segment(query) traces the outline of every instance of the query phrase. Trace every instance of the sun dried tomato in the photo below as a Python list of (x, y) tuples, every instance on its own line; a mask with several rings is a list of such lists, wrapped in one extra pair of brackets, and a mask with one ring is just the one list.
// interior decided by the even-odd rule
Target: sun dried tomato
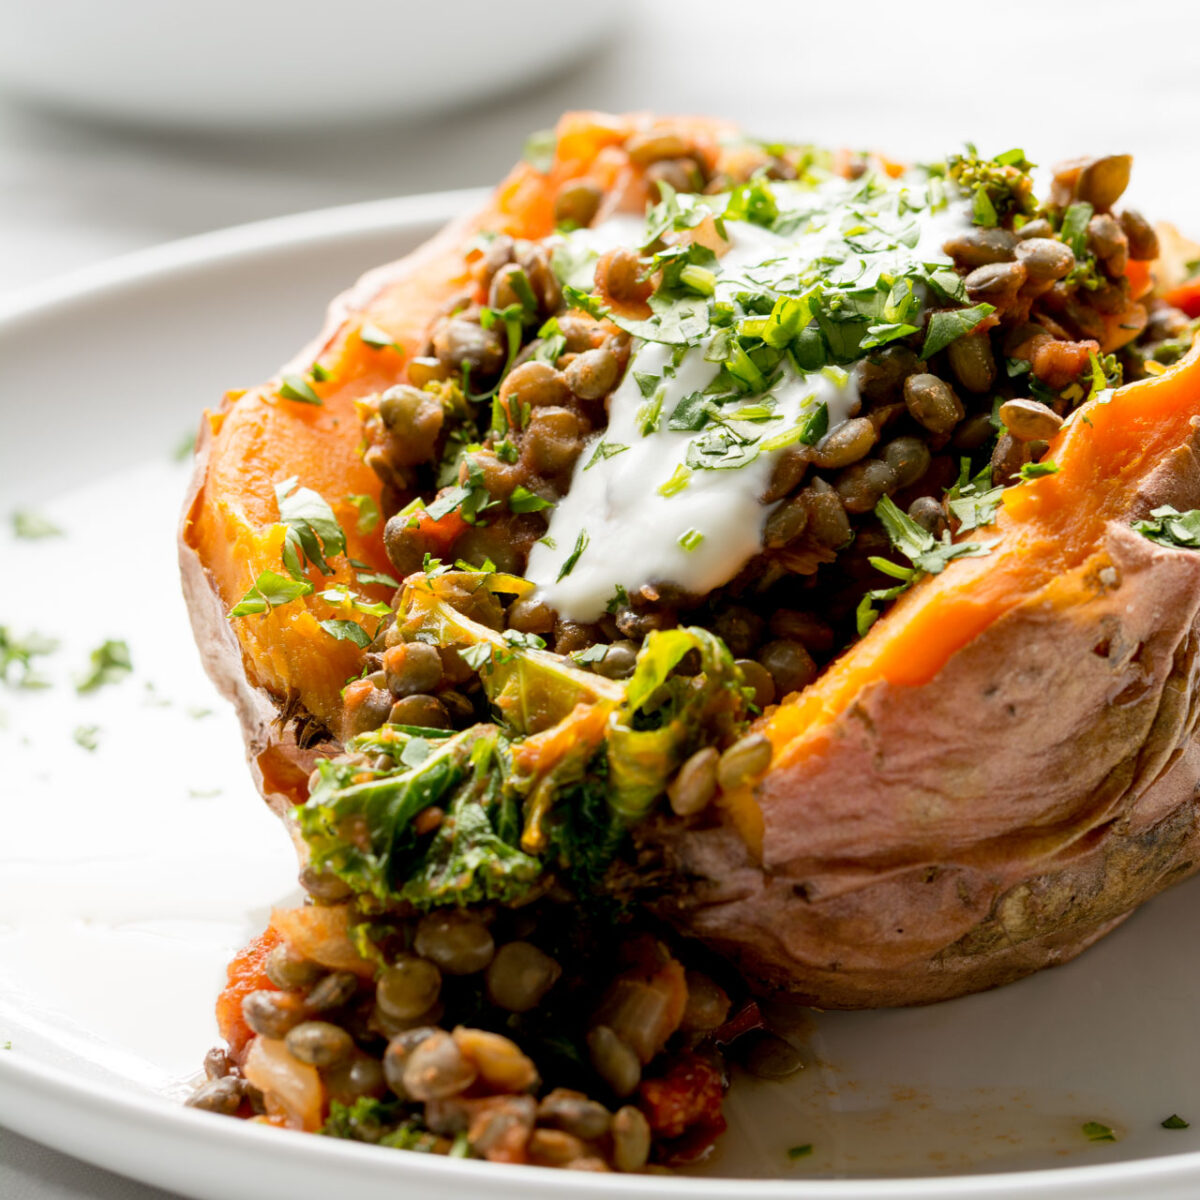
[(266, 974), (266, 960), (270, 952), (280, 941), (280, 936), (273, 927), (269, 927), (263, 934), (255, 938), (237, 954), (227, 968), (227, 984), (217, 999), (216, 1012), (219, 1030), (229, 1045), (231, 1055), (240, 1067), (246, 1047), (255, 1035), (246, 1023), (242, 1014), (242, 1002), (245, 996), (255, 990), (278, 990)]

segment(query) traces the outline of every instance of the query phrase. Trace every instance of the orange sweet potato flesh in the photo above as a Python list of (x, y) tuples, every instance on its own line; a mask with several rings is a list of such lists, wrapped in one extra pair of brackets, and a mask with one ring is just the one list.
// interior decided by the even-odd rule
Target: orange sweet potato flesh
[[(921, 1003), (992, 986), (1073, 956), (1200, 860), (1195, 801), (1200, 759), (1195, 740), (1200, 619), (1200, 554), (1157, 546), (1131, 531), (1130, 523), (1160, 504), (1199, 507), (1200, 360), (1194, 353), (1176, 368), (1088, 405), (1049, 447), (1060, 472), (1010, 490), (994, 527), (971, 536), (997, 540), (986, 557), (959, 560), (909, 593), (811, 687), (765, 714), (759, 725), (775, 747), (771, 768), (754, 789), (724, 797), (718, 821), (702, 829), (665, 818), (638, 831), (663, 868), (659, 913), (738, 961), (751, 980), (829, 1007)], [(358, 537), (348, 493), (379, 494), (359, 455), (355, 399), (402, 380), (440, 306), (473, 286), (464, 248), (479, 229), (537, 238), (552, 229), (554, 197), (563, 180), (586, 176), (606, 189), (605, 211), (642, 209), (647, 185), (623, 145), (652, 119), (582, 113), (564, 117), (550, 173), (519, 165), (480, 214), (457, 223), (407, 259), (372, 273), (334, 305), (326, 331), (286, 369), (301, 372), (316, 359), (330, 372), (319, 409), (279, 398), (278, 380), (226, 401), (205, 423), (180, 541), (183, 574), (196, 634), (212, 676), (239, 707), (249, 753), (263, 792), (280, 811), (302, 798), (315, 751), (298, 745), (295, 722), (278, 722), (280, 706), (299, 706), (337, 733), (341, 688), (361, 667), (361, 651), (326, 636), (316, 621), (336, 614), (312, 598), (269, 615), (229, 622), (225, 615), (262, 569), (280, 569), (273, 484), (293, 475), (325, 496), (346, 526), (351, 556), (385, 566), (380, 531)], [(687, 131), (714, 167), (755, 151), (719, 144), (726, 127), (706, 120), (661, 122)], [(370, 349), (356, 333), (366, 320), (388, 331), (404, 352)]]

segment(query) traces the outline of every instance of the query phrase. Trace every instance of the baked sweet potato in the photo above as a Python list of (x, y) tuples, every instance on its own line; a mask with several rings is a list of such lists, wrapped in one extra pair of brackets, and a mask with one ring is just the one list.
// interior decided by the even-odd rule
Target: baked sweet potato
[[(985, 555), (958, 559), (922, 579), (814, 682), (769, 708), (753, 728), (770, 740), (770, 766), (747, 786), (726, 788), (714, 821), (654, 817), (634, 829), (649, 876), (641, 898), (659, 914), (734, 960), (756, 987), (786, 989), (822, 1007), (924, 1003), (992, 986), (1074, 956), (1151, 895), (1194, 870), (1195, 794), (1200, 768), (1195, 739), (1200, 558), (1191, 550), (1155, 544), (1130, 527), (1166, 504), (1183, 511), (1200, 504), (1200, 469), (1195, 452), (1200, 404), (1200, 358), (1193, 354), (1154, 377), (1098, 395), (1077, 409), (1044, 453), (1058, 470), (1006, 490)], [(226, 615), (264, 570), (277, 569), (284, 535), (276, 517), (275, 485), (295, 475), (330, 501), (346, 532), (346, 555), (381, 571), (389, 566), (378, 529), (359, 531), (351, 496), (381, 497), (376, 475), (362, 462), (356, 402), (402, 380), (437, 314), (474, 290), (472, 239), (481, 231), (538, 239), (553, 231), (555, 197), (567, 180), (586, 179), (600, 190), (602, 213), (643, 210), (654, 158), (630, 149), (634, 140), (683, 138), (707, 175), (745, 173), (771, 158), (761, 146), (722, 142), (723, 125), (577, 114), (559, 124), (555, 159), (545, 172), (519, 165), (481, 214), (452, 226), (414, 256), (373, 273), (335, 304), (326, 331), (271, 384), (227, 399), (205, 423), (180, 542), (184, 581), (197, 637), (213, 680), (236, 702), (263, 795), (282, 813), (303, 800), (313, 761), (334, 753), (349, 732), (340, 693), (363, 666), (363, 650), (321, 629), (339, 610), (314, 593), (231, 626)], [(1145, 324), (1146, 269), (1125, 289), (1128, 334), (1113, 315), (1100, 322), (1097, 341), (1068, 343), (1088, 363), (1088, 348), (1117, 348)], [(327, 576), (308, 566), (313, 587), (353, 580), (348, 567)], [(414, 519), (433, 550), (446, 529)]]

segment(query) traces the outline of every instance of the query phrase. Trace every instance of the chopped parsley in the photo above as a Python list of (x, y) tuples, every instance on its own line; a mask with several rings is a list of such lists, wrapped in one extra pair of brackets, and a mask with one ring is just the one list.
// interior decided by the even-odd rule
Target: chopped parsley
[(1023, 481), (1029, 481), (1059, 473), (1059, 466), (1051, 461), (1025, 463), (1019, 470), (1019, 478)]
[(128, 644), (122, 640), (110, 639), (105, 641), (91, 652), (87, 669), (76, 680), (76, 690), (81, 694), (89, 693), (107, 685), (118, 683), (132, 672), (132, 663)]
[(310, 383), (303, 376), (296, 374), (283, 375), (281, 385), (278, 390), (278, 394), (285, 399), (316, 406), (322, 406), (323, 402), (319, 395), (314, 391)]
[(958, 522), (958, 533), (969, 531), (992, 524), (1002, 503), (1004, 487), (991, 487), (991, 466), (986, 466), (973, 478), (969, 477), (970, 459), (962, 458), (959, 480), (946, 492), (946, 506)]
[(1118, 1139), (1114, 1131), (1111, 1127), (1095, 1121), (1088, 1121), (1081, 1126), (1081, 1131), (1088, 1140), (1094, 1142), (1116, 1142)]
[(302, 596), (310, 594), (315, 590), (312, 583), (305, 579), (297, 579), (268, 570), (264, 570), (235, 606), (230, 611), (229, 616), (233, 618), (264, 613), (275, 607), (286, 604)]
[(400, 347), (392, 336), (375, 324), (370, 322), (364, 322), (359, 331), (359, 336), (362, 342), (373, 349), (393, 349), (401, 352)]
[(676, 467), (672, 476), (657, 489), (658, 493), (665, 497), (676, 495), (687, 487), (691, 478), (691, 473), (685, 465), (681, 464)]
[(556, 583), (570, 575), (588, 545), (590, 540), (586, 530), (581, 530), (576, 540), (574, 547), (564, 562), (556, 578)]
[(322, 629), (336, 640), (344, 640), (349, 641), (362, 649), (371, 643), (372, 638), (362, 626), (354, 621), (346, 619), (329, 619), (318, 622)]
[(520, 514), (536, 512), (553, 507), (553, 502), (538, 496), (522, 485), (517, 485), (509, 497), (508, 504), (511, 512)]
[(629, 449), (627, 445), (606, 442), (602, 438), (596, 445), (594, 452), (584, 467), (585, 471), (600, 462), (613, 457)]
[(346, 547), (345, 536), (330, 506), (317, 492), (297, 485), (298, 479), (294, 476), (274, 486), (281, 520), (287, 526), (283, 549), (283, 563), (294, 578), (303, 580), (307, 568), (314, 567), (324, 575), (333, 574), (326, 558), (344, 554)]
[(34, 665), (34, 659), (52, 654), (59, 648), (58, 640), (32, 631), (24, 637), (17, 637), (8, 627), (0, 625), (0, 681), (13, 688), (34, 689), (49, 687), (49, 682), (38, 674)]
[(357, 512), (356, 533), (364, 536), (370, 534), (378, 525), (381, 519), (381, 514), (378, 503), (372, 496), (364, 494), (350, 494), (345, 497), (346, 502), (353, 506)]
[(1167, 547), (1200, 550), (1200, 508), (1181, 512), (1168, 504), (1152, 510), (1149, 519), (1131, 522), (1133, 530), (1153, 542)]
[(14, 536), (26, 540), (37, 540), (64, 536), (63, 530), (41, 515), (29, 509), (19, 509), (12, 512), (11, 521)]
[(1160, 1123), (1163, 1129), (1172, 1130), (1186, 1129), (1190, 1127), (1190, 1123), (1177, 1114), (1173, 1114)]
[(93, 752), (98, 748), (100, 728), (95, 725), (79, 725), (74, 730), (72, 735), (74, 742), (88, 752)]
[(896, 586), (868, 591), (857, 608), (857, 628), (860, 636), (864, 636), (879, 615), (874, 606), (877, 602), (892, 600), (924, 576), (941, 573), (955, 558), (976, 557), (989, 553), (994, 543), (954, 543), (946, 531), (940, 541), (897, 507), (890, 497), (884, 496), (876, 506), (875, 511), (893, 545), (913, 565), (905, 567), (879, 556), (871, 556), (868, 560), (871, 565), (885, 574), (900, 581)]
[(981, 303), (970, 307), (936, 312), (931, 314), (920, 356), (926, 359), (945, 348), (952, 342), (972, 331), (996, 310), (988, 303)]
[(793, 1161), (812, 1155), (814, 1147), (811, 1143), (790, 1147), (787, 1152), (788, 1158)]

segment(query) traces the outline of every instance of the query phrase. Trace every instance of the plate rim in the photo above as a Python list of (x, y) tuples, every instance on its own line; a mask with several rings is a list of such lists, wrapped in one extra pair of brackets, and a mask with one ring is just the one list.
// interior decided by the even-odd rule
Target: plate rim
[[(20, 1116), (30, 1099), (68, 1107), (99, 1106), (108, 1122), (125, 1127), (133, 1120), (147, 1136), (189, 1140), (197, 1150), (219, 1151), (227, 1143), (242, 1154), (277, 1153), (283, 1144), (293, 1168), (322, 1167), (337, 1159), (369, 1171), (372, 1176), (394, 1172), (396, 1184), (466, 1185), (528, 1200), (560, 1200), (565, 1192), (597, 1198), (613, 1196), (611, 1175), (572, 1172), (566, 1188), (562, 1172), (529, 1165), (503, 1165), (418, 1154), (400, 1156), (388, 1148), (234, 1121), (141, 1094), (110, 1088), (94, 1080), (77, 1078), (62, 1068), (25, 1059), (8, 1050), (0, 1058), (0, 1120), (11, 1129), (62, 1153), (72, 1154), (71, 1146), (51, 1144)], [(777, 1180), (683, 1176), (621, 1175), (620, 1191), (625, 1200), (670, 1200), (685, 1197), (701, 1200), (910, 1200), (950, 1200), (954, 1197), (1009, 1197), (1018, 1193), (1033, 1200), (1126, 1200), (1132, 1185), (1191, 1183), (1200, 1164), (1200, 1150), (1123, 1162), (963, 1175)], [(174, 1187), (160, 1172), (146, 1171), (131, 1176), (121, 1156), (91, 1153), (79, 1156), (122, 1174), (157, 1186)], [(290, 1138), (286, 1144), (275, 1141), (281, 1135)]]
[[(318, 209), (236, 225), (139, 249), (0, 294), (0, 334), (54, 315), (55, 308), (177, 278), (185, 282), (189, 271), (254, 260), (256, 256), (338, 242), (362, 234), (405, 231), (441, 224), (483, 202), (491, 188), (468, 188), (417, 194)], [(677, 1176), (624, 1175), (619, 1186), (627, 1200), (689, 1196), (702, 1200), (777, 1200), (930, 1200), (1027, 1194), (1030, 1200), (1075, 1197), (1079, 1200), (1122, 1200), (1134, 1185), (1200, 1184), (1200, 1150), (1106, 1163), (970, 1174), (779, 1180)], [(6, 1049), (0, 1056), (0, 1124), (48, 1147), (156, 1186), (178, 1188), (161, 1169), (130, 1171), (126, 1155), (79, 1148), (90, 1139), (68, 1131), (63, 1145), (51, 1141), (31, 1114), (40, 1106), (86, 1108), (115, 1124), (135, 1123), (145, 1131), (219, 1152), (226, 1143), (245, 1154), (278, 1153), (280, 1130), (217, 1118), (160, 1097), (123, 1090)], [(569, 1184), (560, 1172), (529, 1166), (508, 1166), (414, 1154), (399, 1158), (387, 1148), (305, 1135), (285, 1143), (292, 1163), (320, 1166), (339, 1160), (375, 1175), (391, 1173), (397, 1185), (460, 1186), (516, 1197), (555, 1200), (565, 1193), (596, 1197), (612, 1196), (612, 1177), (572, 1172)]]

